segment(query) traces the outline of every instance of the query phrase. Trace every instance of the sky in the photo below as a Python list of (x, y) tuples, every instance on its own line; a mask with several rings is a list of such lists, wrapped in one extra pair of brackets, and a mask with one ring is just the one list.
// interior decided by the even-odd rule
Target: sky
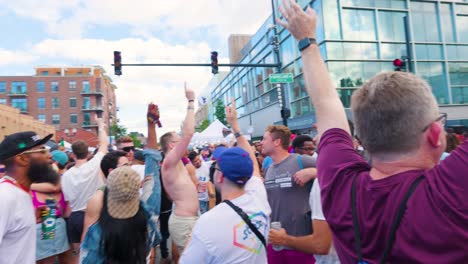
[(197, 95), (203, 93), (212, 76), (210, 67), (122, 67), (123, 76), (115, 76), (113, 68), (113, 50), (122, 51), (122, 63), (210, 63), (210, 51), (215, 50), (219, 52), (219, 63), (228, 63), (228, 54), (227, 39), (230, 34), (254, 34), (271, 13), (271, 0), (194, 0), (190, 1), (174, 0), (65, 0), (0, 0), (0, 27), (2, 31), (2, 39), (0, 43), (0, 75), (6, 76), (34, 75), (34, 67), (42, 65), (52, 66), (80, 66), (101, 65), (117, 87), (116, 94), (120, 123), (130, 131), (137, 131), (146, 134), (146, 108), (149, 101), (159, 105), (163, 127), (157, 132), (178, 131), (185, 115), (186, 103), (184, 91), (184, 82), (194, 89)]

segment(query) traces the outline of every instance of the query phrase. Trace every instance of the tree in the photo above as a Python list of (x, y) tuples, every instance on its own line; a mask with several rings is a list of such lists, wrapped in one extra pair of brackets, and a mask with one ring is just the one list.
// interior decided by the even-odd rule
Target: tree
[(225, 108), (223, 102), (220, 100), (218, 100), (215, 107), (215, 111), (214, 115), (215, 115), (217, 119), (225, 125), (227, 125), (227, 122), (225, 112)]
[(141, 141), (138, 137), (138, 133), (133, 132), (128, 135), (132, 138), (132, 139), (135, 147), (140, 148), (144, 147), (143, 146), (142, 142)]
[(210, 124), (210, 123), (208, 119), (205, 119), (205, 121), (204, 119), (198, 128), (200, 132), (206, 129)]
[(111, 126), (110, 131), (111, 129), (111, 135), (115, 137), (115, 139), (117, 139), (126, 135), (127, 135), (127, 129), (123, 126), (118, 125), (115, 121)]

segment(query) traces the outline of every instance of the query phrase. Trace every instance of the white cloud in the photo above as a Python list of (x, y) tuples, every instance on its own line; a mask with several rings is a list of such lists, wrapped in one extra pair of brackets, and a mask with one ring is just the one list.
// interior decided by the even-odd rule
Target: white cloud
[(11, 51), (3, 49), (0, 48), (0, 65), (19, 64), (27, 64), (32, 62), (35, 58), (35, 56), (29, 54), (24, 52), (18, 51)]

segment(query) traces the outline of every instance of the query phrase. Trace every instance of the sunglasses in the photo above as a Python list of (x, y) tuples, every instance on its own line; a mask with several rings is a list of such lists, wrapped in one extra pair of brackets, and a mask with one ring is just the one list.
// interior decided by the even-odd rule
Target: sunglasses
[(299, 148), (299, 149), (307, 151), (313, 151), (316, 149), (314, 148), (300, 147)]
[(6, 168), (2, 167), (1, 169), (0, 167), (0, 173), (5, 173), (6, 172)]
[(41, 148), (25, 151), (19, 154), (20, 155), (25, 154), (36, 153), (49, 154), (49, 150), (47, 148), (43, 147)]
[(135, 152), (133, 151), (135, 151), (135, 147), (133, 146), (128, 146), (130, 147), (125, 147), (121, 148), (121, 150), (127, 152), (127, 153), (131, 151)]

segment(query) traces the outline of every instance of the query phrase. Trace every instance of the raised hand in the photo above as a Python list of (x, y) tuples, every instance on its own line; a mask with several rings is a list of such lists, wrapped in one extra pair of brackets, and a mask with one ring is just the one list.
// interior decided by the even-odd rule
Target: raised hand
[(232, 128), (233, 124), (237, 123), (237, 114), (235, 101), (232, 97), (231, 99), (231, 105), (225, 107), (226, 119), (228, 123)]
[(99, 128), (105, 128), (106, 125), (102, 117), (98, 117), (96, 113), (94, 114), (94, 118)]
[(185, 93), (187, 100), (195, 100), (195, 94), (193, 90), (189, 88), (188, 88), (186, 83), (184, 83)]
[(285, 20), (282, 20), (278, 18), (276, 19), (278, 23), (289, 31), (293, 35), (296, 40), (300, 40), (306, 38), (315, 38), (316, 28), (316, 23), (317, 19), (315, 11), (309, 7), (307, 9), (305, 13), (300, 6), (295, 1), (291, 0), (283, 0), (283, 6), (278, 8), (279, 10)]
[(157, 123), (160, 128), (161, 126), (161, 124), (159, 120), (160, 116), (158, 105), (151, 103), (148, 105), (147, 116), (147, 120), (149, 124), (155, 124)]

